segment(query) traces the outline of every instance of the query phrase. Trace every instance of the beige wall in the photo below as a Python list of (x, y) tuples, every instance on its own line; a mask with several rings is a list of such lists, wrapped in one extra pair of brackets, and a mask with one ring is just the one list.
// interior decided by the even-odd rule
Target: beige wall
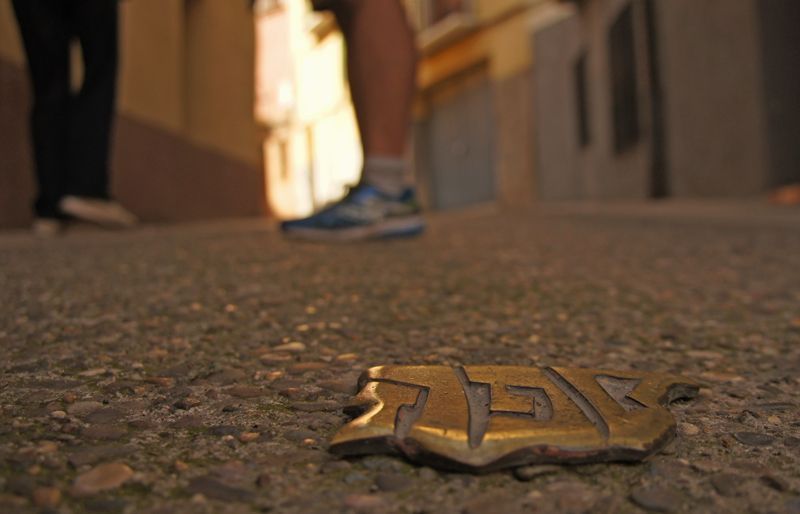
[(260, 164), (260, 154), (254, 117), (255, 59), (255, 44), (253, 15), (246, 1), (216, 0), (194, 1), (186, 2), (186, 46), (185, 103), (186, 113), (185, 120), (188, 133), (192, 140), (212, 146), (243, 161), (254, 164)]
[(185, 48), (184, 39), (183, 0), (137, 0), (122, 3), (121, 21), (121, 55), (122, 63), (120, 80), (119, 103), (120, 111), (137, 119), (174, 132), (181, 132), (184, 127), (184, 64)]
[(253, 113), (254, 85), (254, 32), (252, 14), (246, 3), (225, 0), (137, 0), (123, 4), (123, 61), (120, 103), (121, 111), (137, 119), (149, 122), (183, 135), (193, 142), (217, 150), (230, 157), (254, 165), (260, 161), (260, 155)]
[(489, 8), (489, 3), (479, 3), (477, 7), (479, 28), (468, 36), (460, 39), (435, 52), (425, 55), (420, 64), (419, 77), (419, 85), (423, 90), (441, 82), (454, 75), (483, 62), (488, 62), (490, 76), (496, 80), (510, 78), (529, 68), (532, 63), (532, 56), (529, 43), (529, 35), (534, 9), (520, 9), (528, 4), (541, 5), (541, 1), (510, 0)]
[(24, 65), (24, 56), (10, 0), (2, 0), (0, 3), (0, 58), (4, 59), (13, 63), (20, 65)]

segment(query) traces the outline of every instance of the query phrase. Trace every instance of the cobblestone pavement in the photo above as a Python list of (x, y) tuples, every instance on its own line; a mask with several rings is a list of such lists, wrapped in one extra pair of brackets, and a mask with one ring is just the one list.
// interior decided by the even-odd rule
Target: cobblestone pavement
[[(565, 512), (800, 512), (800, 211), (750, 210), (745, 206), (699, 207), (562, 208), (512, 214), (487, 211), (433, 217), (429, 233), (417, 240), (338, 246), (286, 243), (266, 222), (248, 221), (145, 228), (131, 233), (78, 232), (50, 242), (18, 234), (0, 235), (0, 342), (4, 353), (0, 389), (0, 512), (335, 512), (464, 513)], [(542, 466), (476, 476), (442, 472), (383, 455), (342, 461), (326, 452), (327, 441), (346, 420), (340, 408), (352, 395), (360, 370), (385, 363), (560, 365), (678, 372), (708, 384), (697, 400), (673, 405), (680, 435), (664, 452), (639, 465), (599, 464), (568, 467)]]

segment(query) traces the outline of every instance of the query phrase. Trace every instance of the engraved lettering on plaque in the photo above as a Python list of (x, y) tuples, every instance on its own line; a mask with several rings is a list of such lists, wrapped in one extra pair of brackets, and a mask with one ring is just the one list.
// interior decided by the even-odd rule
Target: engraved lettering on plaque
[(345, 455), (398, 452), (414, 460), (445, 467), (480, 471), (532, 463), (557, 462), (591, 462), (621, 460), (638, 460), (658, 451), (675, 435), (675, 421), (665, 406), (679, 398), (693, 398), (699, 386), (692, 381), (675, 375), (562, 368), (534, 368), (510, 366), (468, 366), (456, 368), (441, 366), (384, 366), (370, 369), (361, 376), (359, 393), (353, 407), (360, 415), (341, 429), (332, 440), (331, 451)]

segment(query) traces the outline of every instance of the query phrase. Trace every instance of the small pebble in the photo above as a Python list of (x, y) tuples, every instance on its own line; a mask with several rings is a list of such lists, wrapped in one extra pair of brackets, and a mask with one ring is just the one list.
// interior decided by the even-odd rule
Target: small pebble
[(382, 473), (377, 476), (375, 481), (376, 485), (381, 491), (392, 492), (406, 489), (412, 485), (412, 479), (407, 475), (399, 473)]
[(121, 463), (109, 463), (99, 465), (89, 471), (78, 476), (75, 481), (71, 490), (71, 494), (76, 497), (82, 497), (91, 496), (101, 492), (118, 488), (130, 479), (133, 475), (133, 470), (125, 464)]
[(175, 379), (170, 377), (148, 377), (143, 380), (147, 383), (155, 385), (162, 388), (170, 388), (174, 387), (175, 383)]
[(765, 475), (761, 477), (761, 482), (768, 487), (775, 490), (779, 492), (787, 492), (790, 488), (790, 484), (785, 480), (781, 478), (774, 475)]
[(99, 376), (105, 374), (108, 370), (105, 368), (94, 368), (78, 373), (78, 376), (85, 377), (89, 378)]
[(688, 437), (692, 437), (698, 435), (700, 432), (700, 428), (693, 424), (684, 422), (678, 425), (678, 429), (681, 435)]
[(293, 360), (293, 356), (289, 355), (277, 353), (266, 353), (260, 355), (259, 358), (260, 361), (265, 364), (278, 364)]
[(194, 495), (201, 495), (205, 498), (231, 503), (232, 502), (249, 502), (253, 500), (254, 494), (251, 490), (229, 485), (210, 475), (193, 478), (187, 486), (187, 493)]
[(127, 434), (127, 430), (123, 425), (103, 424), (99, 424), (95, 425), (92, 425), (82, 430), (81, 435), (87, 439), (106, 440), (117, 440), (123, 437)]
[(385, 506), (385, 501), (379, 495), (353, 494), (344, 497), (344, 503), (345, 507), (361, 512), (379, 512), (384, 510)]
[(256, 485), (261, 488), (265, 488), (269, 486), (271, 482), (271, 476), (268, 472), (260, 473), (256, 480)]
[(343, 480), (345, 484), (351, 485), (353, 484), (366, 482), (369, 480), (365, 474), (355, 471), (353, 471), (344, 476)]
[(533, 480), (535, 478), (555, 474), (559, 472), (561, 468), (557, 466), (543, 465), (539, 465), (537, 466), (525, 466), (514, 469), (513, 474), (519, 480), (525, 482)]
[(770, 446), (775, 440), (775, 438), (767, 434), (755, 432), (735, 432), (733, 435), (736, 440), (745, 445), (750, 446)]
[(721, 473), (711, 477), (710, 482), (715, 491), (722, 496), (729, 497), (737, 496), (741, 494), (741, 487), (744, 481), (742, 477), (728, 473)]
[(419, 476), (421, 480), (427, 481), (431, 481), (435, 480), (439, 478), (439, 473), (432, 469), (428, 467), (424, 467), (419, 470)]
[(340, 355), (336, 357), (336, 361), (343, 362), (350, 362), (355, 361), (359, 359), (359, 355), (355, 353), (346, 353)]
[(306, 345), (301, 342), (288, 342), (290, 343), (282, 344), (272, 348), (273, 351), (295, 353), (300, 353), (306, 351)]
[(252, 386), (246, 386), (243, 385), (239, 386), (234, 386), (227, 389), (225, 391), (227, 394), (238, 398), (247, 399), (255, 398), (263, 396), (267, 394), (265, 390), (261, 388)]
[(652, 487), (640, 487), (636, 488), (631, 492), (630, 499), (637, 505), (648, 511), (668, 513), (679, 510), (682, 499), (678, 493), (668, 488), (654, 486)]
[(61, 491), (54, 487), (39, 487), (33, 492), (32, 499), (35, 506), (45, 509), (55, 509), (60, 504), (62, 496)]
[(256, 432), (245, 432), (240, 434), (238, 438), (240, 442), (245, 443), (247, 443), (255, 441), (261, 436), (261, 434)]
[(43, 454), (49, 454), (54, 453), (58, 451), (59, 447), (58, 443), (52, 441), (48, 441), (40, 441), (36, 449), (38, 453)]

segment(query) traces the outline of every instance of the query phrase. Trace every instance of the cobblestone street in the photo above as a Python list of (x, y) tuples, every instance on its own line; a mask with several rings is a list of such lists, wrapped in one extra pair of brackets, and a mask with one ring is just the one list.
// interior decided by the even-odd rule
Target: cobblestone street
[[(79, 229), (61, 238), (41, 241), (23, 233), (0, 234), (0, 342), (4, 354), (0, 382), (0, 512), (109, 512), (452, 513), (800, 512), (800, 211), (755, 204), (669, 204), (562, 207), (511, 213), (484, 209), (432, 216), (427, 234), (416, 240), (333, 246), (286, 242), (268, 221), (251, 220), (145, 227), (125, 234)], [(678, 437), (661, 453), (640, 464), (542, 465), (480, 475), (443, 472), (387, 455), (341, 460), (326, 451), (330, 438), (349, 418), (341, 412), (354, 393), (359, 372), (380, 364), (502, 364), (656, 371), (682, 374), (705, 384), (698, 398), (669, 407), (678, 422)]]

